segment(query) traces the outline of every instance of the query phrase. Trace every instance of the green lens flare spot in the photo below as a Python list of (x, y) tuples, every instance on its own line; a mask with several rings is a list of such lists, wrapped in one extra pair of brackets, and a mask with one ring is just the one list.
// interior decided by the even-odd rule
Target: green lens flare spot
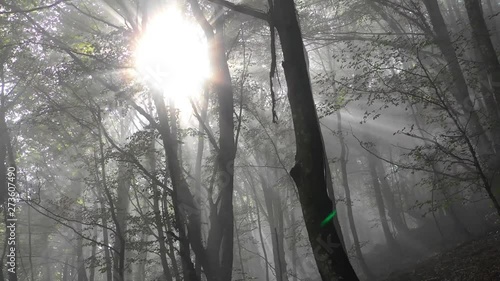
[(333, 219), (337, 212), (336, 210), (333, 210), (332, 213), (329, 214), (321, 223), (321, 227), (325, 226), (328, 223)]

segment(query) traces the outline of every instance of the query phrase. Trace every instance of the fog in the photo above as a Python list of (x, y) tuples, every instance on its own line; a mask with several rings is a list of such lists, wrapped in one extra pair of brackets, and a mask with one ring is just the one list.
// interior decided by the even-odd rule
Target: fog
[(464, 0), (249, 1), (201, 0), (151, 1), (141, 0), (23, 1), (0, 1), (0, 252), (0, 280), (59, 281), (225, 281), (238, 280), (315, 281), (500, 280), (500, 154), (500, 64), (498, 59), (500, 2)]

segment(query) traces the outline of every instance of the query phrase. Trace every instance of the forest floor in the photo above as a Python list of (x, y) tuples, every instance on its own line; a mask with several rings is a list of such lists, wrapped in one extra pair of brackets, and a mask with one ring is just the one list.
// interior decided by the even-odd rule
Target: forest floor
[(392, 273), (386, 281), (500, 281), (500, 231), (497, 230), (477, 239), (463, 243), (453, 249), (433, 256), (426, 260), (421, 262), (411, 269)]

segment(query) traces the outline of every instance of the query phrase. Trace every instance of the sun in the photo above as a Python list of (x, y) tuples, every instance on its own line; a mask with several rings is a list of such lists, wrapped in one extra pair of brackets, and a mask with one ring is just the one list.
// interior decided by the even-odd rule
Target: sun
[(178, 105), (188, 103), (188, 99), (197, 95), (202, 91), (204, 82), (208, 79), (210, 74), (207, 43), (202, 31), (198, 25), (189, 21), (175, 8), (170, 8), (155, 15), (149, 20), (146, 28), (138, 40), (134, 54), (135, 68), (140, 77), (147, 86), (162, 92), (165, 98), (173, 101)]

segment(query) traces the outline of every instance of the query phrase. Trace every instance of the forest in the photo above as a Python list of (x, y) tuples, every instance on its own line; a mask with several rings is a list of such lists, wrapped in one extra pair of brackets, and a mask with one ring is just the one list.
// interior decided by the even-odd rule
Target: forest
[(67, 0), (0, 0), (0, 280), (17, 281), (338, 281), (494, 281), (500, 279), (500, 0)]

